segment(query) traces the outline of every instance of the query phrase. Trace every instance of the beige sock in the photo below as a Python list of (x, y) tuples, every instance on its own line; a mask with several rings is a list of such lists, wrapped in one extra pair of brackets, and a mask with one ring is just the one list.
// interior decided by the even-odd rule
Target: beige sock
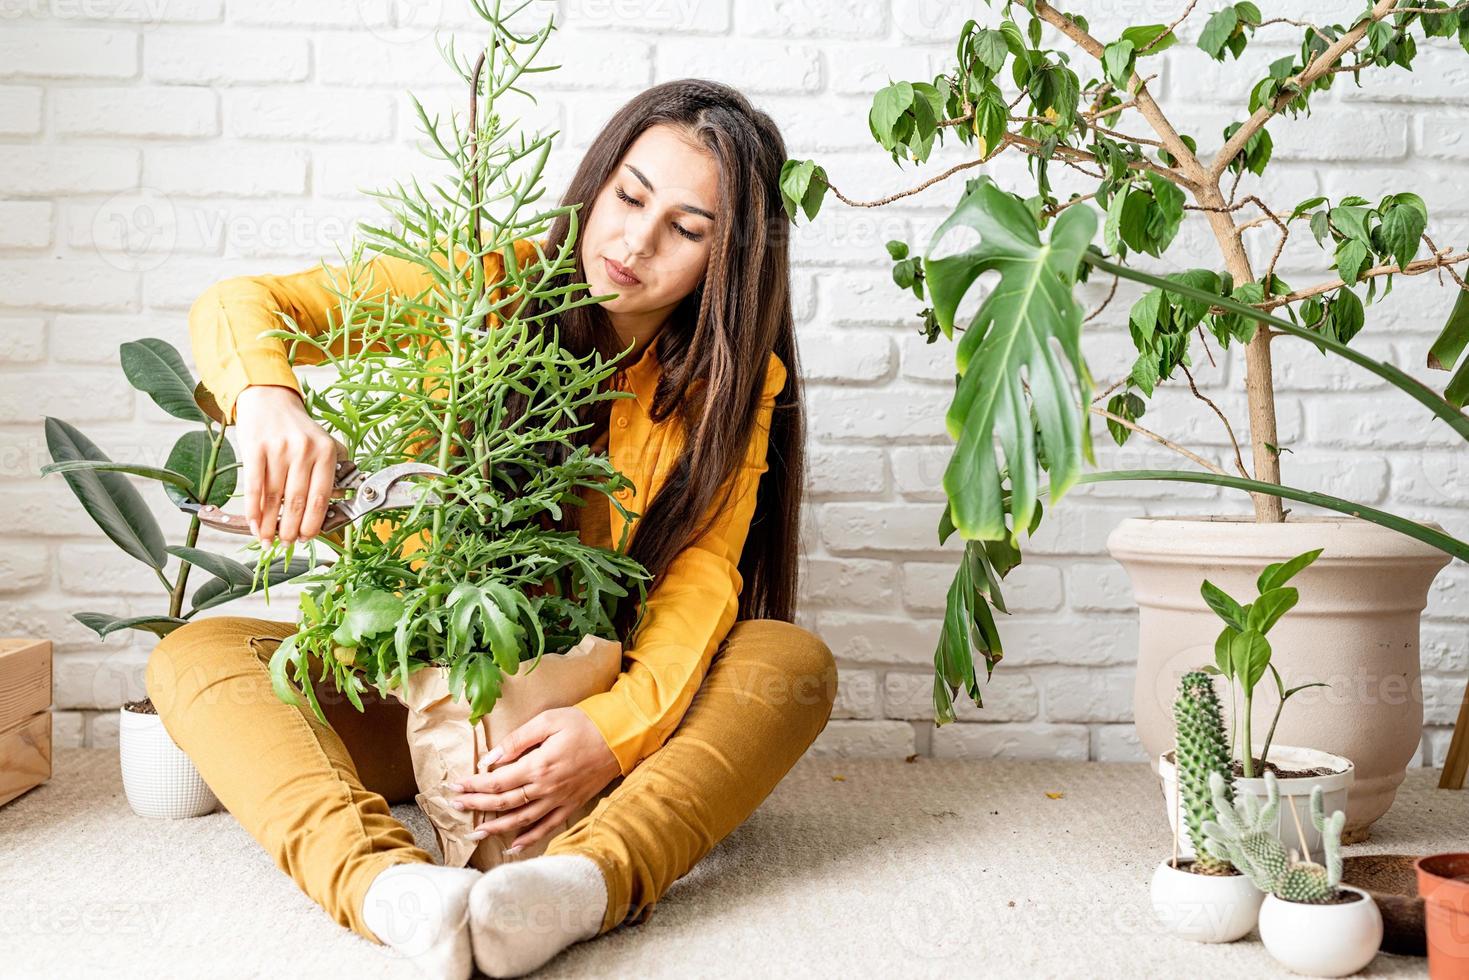
[(607, 890), (600, 866), (590, 858), (574, 854), (556, 854), (501, 865), (484, 874), (470, 895), (470, 929), (475, 963), (480, 970), (493, 978), (518, 977), (537, 969), (569, 945), (596, 936), (606, 913)]
[(376, 875), (364, 898), (362, 913), (367, 928), (385, 945), (413, 963), (425, 977), (465, 980), (471, 976), (473, 963), (468, 924), (469, 896), (474, 885), (485, 876), (472, 868), (454, 868), (411, 862), (394, 865)]

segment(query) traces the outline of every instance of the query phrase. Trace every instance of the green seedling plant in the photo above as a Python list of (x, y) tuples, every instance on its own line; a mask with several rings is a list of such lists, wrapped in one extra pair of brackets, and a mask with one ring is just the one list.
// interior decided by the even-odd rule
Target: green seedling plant
[[(412, 460), (445, 470), (415, 507), (364, 527), (348, 526), (332, 546), (337, 559), (305, 580), (297, 632), (280, 644), (269, 665), (275, 689), (281, 699), (298, 704), (297, 685), (322, 718), (310, 677), (312, 664), (361, 711), (360, 694), (369, 684), (385, 695), (427, 666), (447, 669), (451, 693), (469, 703), (471, 724), (494, 708), (506, 676), (530, 670), (545, 652), (563, 652), (589, 634), (617, 640), (613, 619), (621, 600), (643, 602), (649, 575), (625, 553), (629, 527), (613, 550), (584, 544), (576, 531), (555, 530), (566, 506), (583, 506), (578, 491), (594, 487), (631, 523), (633, 516), (613, 494), (630, 483), (603, 454), (573, 442), (581, 412), (598, 401), (635, 395), (601, 385), (617, 368), (595, 352), (579, 359), (558, 343), (557, 316), (598, 299), (566, 275), (574, 268), (576, 208), (536, 206), (553, 134), (520, 135), (503, 105), (526, 74), (549, 69), (531, 65), (554, 25), (518, 34), (498, 2), (472, 1), (490, 37), (473, 61), (462, 59), (451, 44), (440, 49), (470, 91), (468, 118), (441, 121), (413, 99), (431, 154), (448, 164), (449, 176), (425, 189), (418, 181), (376, 194), (391, 220), (361, 226), (328, 328), (308, 337), (288, 318), (275, 334), (301, 355), (330, 367), (326, 383), (305, 385), (305, 404), (364, 473)], [(374, 298), (362, 263), (367, 252), (398, 257), (422, 269), (430, 286), (420, 295), (387, 292)], [(556, 256), (546, 256), (537, 237), (566, 212), (572, 232)], [(535, 255), (522, 263), (513, 245), (527, 238)]]
[(1267, 761), (1270, 745), (1283, 708), (1290, 697), (1308, 688), (1329, 686), (1322, 682), (1312, 682), (1287, 689), (1278, 670), (1272, 662), (1273, 649), (1266, 635), (1299, 601), (1299, 591), (1285, 583), (1320, 557), (1323, 549), (1316, 549), (1266, 567), (1257, 578), (1258, 596), (1252, 603), (1242, 604), (1206, 579), (1201, 585), (1201, 594), (1208, 605), (1225, 623), (1215, 643), (1216, 663), (1203, 669), (1222, 676), (1231, 684), (1231, 704), (1237, 685), (1242, 697), (1242, 709), (1232, 715), (1244, 778), (1255, 777), (1252, 747), (1252, 706), (1255, 688), (1268, 670), (1277, 687), (1278, 702), (1259, 756), (1262, 765)]
[[(866, 125), (896, 166), (923, 165), (946, 143), (964, 148), (960, 160), (914, 186), (876, 200), (858, 200), (838, 190), (826, 168), (812, 160), (787, 160), (779, 183), (790, 220), (814, 220), (828, 195), (858, 209), (891, 206), (949, 180), (960, 179), (952, 211), (918, 248), (900, 239), (886, 243), (896, 286), (919, 302), (917, 331), (929, 342), (954, 344), (955, 388), (944, 422), (955, 445), (942, 482), (947, 504), (937, 523), (939, 545), (957, 532), (964, 543), (936, 649), (935, 711), (938, 724), (954, 721), (953, 697), (962, 689), (981, 705), (973, 655), (984, 657), (987, 677), (1004, 654), (993, 612), (1005, 610), (999, 583), (1021, 560), (1020, 537), (1037, 531), (1044, 497), (1054, 503), (1077, 484), (1145, 480), (1201, 484), (1250, 493), (1257, 522), (1282, 522), (1286, 499), (1328, 509), (1390, 528), (1469, 561), (1469, 542), (1416, 521), (1284, 481), (1275, 407), (1271, 343), (1301, 339), (1386, 381), (1458, 436), (1469, 441), (1469, 289), (1460, 273), (1469, 255), (1435, 242), (1425, 201), (1405, 186), (1374, 201), (1359, 195), (1284, 201), (1270, 180), (1274, 123), (1321, 108), (1313, 97), (1337, 84), (1413, 67), (1420, 43), (1469, 48), (1469, 4), (1388, 0), (1342, 6), (1345, 24), (1323, 9), (1308, 22), (1269, 15), (1253, 2), (1180, 4), (1178, 17), (1100, 37), (1083, 16), (1042, 0), (990, 0), (991, 16), (962, 25), (950, 64), (932, 79), (891, 81), (874, 94)], [(1182, 55), (1178, 27), (1202, 19), (1194, 57), (1222, 62), (1239, 58), (1253, 42), (1295, 33), (1300, 44), (1270, 64), (1266, 76), (1241, 86), (1242, 112), (1217, 135), (1221, 146), (1211, 157), (1198, 153), (1202, 142), (1162, 110), (1149, 91), (1165, 49)], [(1366, 309), (1389, 296), (1396, 277), (1432, 273), (1453, 287), (1456, 299), (1425, 363), (1450, 373), (1442, 393), (1350, 345), (1366, 325)], [(1153, 395), (1165, 385), (1186, 386), (1199, 407), (1222, 427), (1231, 450), (1214, 460), (1142, 425)], [(1084, 326), (1108, 308), (1124, 279), (1147, 288), (1125, 316), (1133, 352), (1099, 385), (1080, 350)], [(1249, 435), (1195, 384), (1194, 367), (1230, 346), (1243, 347)], [(1090, 429), (1091, 418), (1101, 418), (1116, 444), (1143, 437), (1188, 460), (1188, 469), (1097, 469)], [(1161, 275), (1131, 267), (1128, 257), (1173, 258), (1187, 220), (1202, 222), (1218, 249), (1216, 265)], [(1336, 276), (1310, 285), (1290, 285), (1275, 270), (1288, 238), (1305, 230), (1330, 260)], [(1030, 177), (1023, 194), (1006, 191), (988, 174), (966, 175), (1005, 153), (1024, 153)], [(1108, 276), (1112, 287), (1095, 310), (1076, 295), (1094, 272)], [(1246, 248), (1246, 235), (1276, 236), (1268, 262), (1257, 268)], [(1082, 189), (1060, 198), (1052, 179), (1063, 167), (1083, 176)], [(983, 275), (987, 283), (973, 318), (961, 323), (957, 312)], [(967, 244), (957, 252), (944, 247), (952, 232)]]
[[(120, 345), (119, 363), (130, 384), (172, 417), (199, 426), (178, 437), (162, 466), (113, 460), (77, 428), (62, 419), (45, 418), (44, 431), (51, 462), (42, 468), (42, 475), (59, 474), (99, 529), (124, 553), (150, 569), (166, 598), (161, 612), (122, 617), (94, 611), (75, 612), (74, 618), (104, 639), (115, 632), (138, 631), (162, 638), (201, 613), (305, 573), (310, 563), (289, 555), (261, 562), (253, 569), (233, 558), (197, 548), (200, 524), (197, 514), (188, 518), (182, 544), (170, 546), (148, 505), (130, 477), (157, 482), (174, 504), (224, 504), (233, 492), (238, 468), (227, 432), (228, 427), (209, 393), (195, 381), (177, 350), (163, 339), (145, 338)], [(189, 595), (191, 572), (197, 567), (210, 576)]]

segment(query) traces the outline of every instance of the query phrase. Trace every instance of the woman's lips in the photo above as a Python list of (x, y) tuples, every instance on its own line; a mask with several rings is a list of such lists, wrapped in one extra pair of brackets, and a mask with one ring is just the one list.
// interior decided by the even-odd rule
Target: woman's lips
[(610, 279), (619, 285), (628, 286), (639, 284), (640, 280), (623, 266), (611, 259), (604, 259), (605, 268)]

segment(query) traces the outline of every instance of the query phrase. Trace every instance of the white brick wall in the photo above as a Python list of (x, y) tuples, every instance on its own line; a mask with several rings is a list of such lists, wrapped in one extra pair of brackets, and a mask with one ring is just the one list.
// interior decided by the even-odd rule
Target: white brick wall
[[(68, 617), (73, 609), (142, 613), (158, 609), (147, 575), (110, 550), (62, 487), (34, 477), (45, 456), (37, 416), (50, 412), (76, 421), (118, 458), (158, 460), (175, 427), (125, 384), (115, 364), (119, 342), (150, 333), (183, 344), (186, 308), (210, 282), (232, 275), (296, 270), (328, 257), (369, 205), (358, 191), (429, 166), (411, 147), (418, 134), (406, 88), (438, 108), (459, 108), (460, 93), (431, 43), (432, 29), (471, 23), (459, 0), (278, 0), (15, 0), (0, 7), (0, 633), (49, 635), (57, 642), (57, 735), (63, 744), (106, 743), (117, 733), (109, 708), (138, 692), (149, 643), (127, 635), (99, 643)], [(1129, 721), (1136, 624), (1126, 580), (1102, 546), (1115, 523), (1136, 512), (1244, 510), (1244, 500), (1195, 486), (1108, 485), (1085, 489), (1054, 511), (1008, 587), (1007, 655), (986, 691), (986, 707), (936, 731), (931, 720), (931, 654), (957, 547), (935, 546), (952, 356), (915, 335), (914, 302), (889, 282), (883, 241), (898, 236), (920, 245), (956, 196), (953, 185), (874, 212), (829, 203), (817, 223), (796, 229), (794, 291), (808, 389), (812, 441), (801, 620), (828, 640), (842, 662), (840, 700), (818, 752), (1133, 759), (1138, 747)], [(944, 163), (899, 171), (869, 139), (865, 117), (871, 93), (890, 78), (927, 79), (945, 67), (962, 20), (995, 16), (977, 2), (889, 0), (560, 0), (548, 61), (564, 68), (537, 78), (541, 122), (564, 133), (550, 173), (564, 177), (608, 114), (649, 83), (697, 74), (737, 84), (781, 123), (792, 156), (817, 157), (847, 194), (866, 199), (906, 188)], [(1415, 190), (1429, 201), (1437, 241), (1462, 246), (1469, 221), (1469, 111), (1463, 86), (1469, 55), (1447, 40), (1421, 44), (1418, 71), (1374, 70), (1314, 98), (1315, 116), (1272, 124), (1276, 150), (1268, 199), (1288, 205), (1309, 195)], [(1278, 345), (1280, 420), (1288, 478), (1469, 532), (1463, 448), (1371, 377), (1284, 341)], [(1290, 50), (1294, 37), (1279, 30), (1238, 63), (1212, 64), (1190, 45), (1208, 11), (1190, 19), (1184, 44), (1151, 61), (1155, 90), (1179, 127), (1212, 151), (1268, 61)], [(1423, 633), (1428, 730), (1421, 762), (1441, 762), (1469, 662), (1469, 572), (1449, 568), (1432, 594)], [(1399, 281), (1357, 343), (1416, 372), (1451, 295), (1425, 279)], [(1226, 449), (1222, 428), (1184, 392), (1164, 390), (1148, 422), (1216, 457)], [(1125, 291), (1087, 337), (1093, 372), (1106, 384), (1128, 363)], [(1087, 11), (1098, 33), (1171, 18), (1181, 4), (1130, 0)], [(1243, 430), (1240, 362), (1228, 356), (1197, 376)], [(1317, 280), (1326, 262), (1306, 238), (1288, 247), (1279, 273), (1296, 285)], [(1207, 231), (1192, 217), (1180, 235), (1189, 265), (1218, 266)], [(1104, 457), (1136, 465), (1169, 460), (1141, 445), (1112, 451), (1097, 431)], [(1006, 187), (1026, 188), (1023, 160), (1011, 153), (992, 166)], [(1258, 264), (1276, 240), (1264, 227), (1247, 237)], [(1329, 17), (1296, 1), (1277, 15)], [(1357, 8), (1340, 3), (1329, 19), (1348, 20)], [(151, 491), (160, 518), (174, 518), (159, 493)], [(1081, 184), (1057, 167), (1062, 188)]]

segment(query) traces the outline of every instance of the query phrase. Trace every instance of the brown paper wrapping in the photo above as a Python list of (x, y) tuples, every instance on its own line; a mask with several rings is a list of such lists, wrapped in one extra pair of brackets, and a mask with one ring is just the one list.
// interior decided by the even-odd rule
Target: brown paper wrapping
[(454, 699), (448, 691), (448, 668), (427, 666), (410, 674), (406, 688), (392, 692), (408, 707), (407, 737), (419, 790), (415, 799), (435, 830), (444, 866), (489, 869), (511, 860), (523, 860), (542, 854), (552, 838), (591, 811), (607, 791), (592, 798), (551, 833), (511, 858), (503, 854), (519, 831), (491, 835), (478, 842), (464, 839), (477, 823), (494, 819), (495, 814), (457, 810), (449, 805), (448, 783), (458, 782), (475, 773), (480, 760), (513, 731), (545, 709), (571, 706), (590, 696), (610, 690), (621, 671), (622, 644), (589, 634), (565, 653), (543, 654), (533, 670), (523, 663), (518, 674), (504, 676), (501, 695), (489, 713), (471, 727), (468, 703)]

